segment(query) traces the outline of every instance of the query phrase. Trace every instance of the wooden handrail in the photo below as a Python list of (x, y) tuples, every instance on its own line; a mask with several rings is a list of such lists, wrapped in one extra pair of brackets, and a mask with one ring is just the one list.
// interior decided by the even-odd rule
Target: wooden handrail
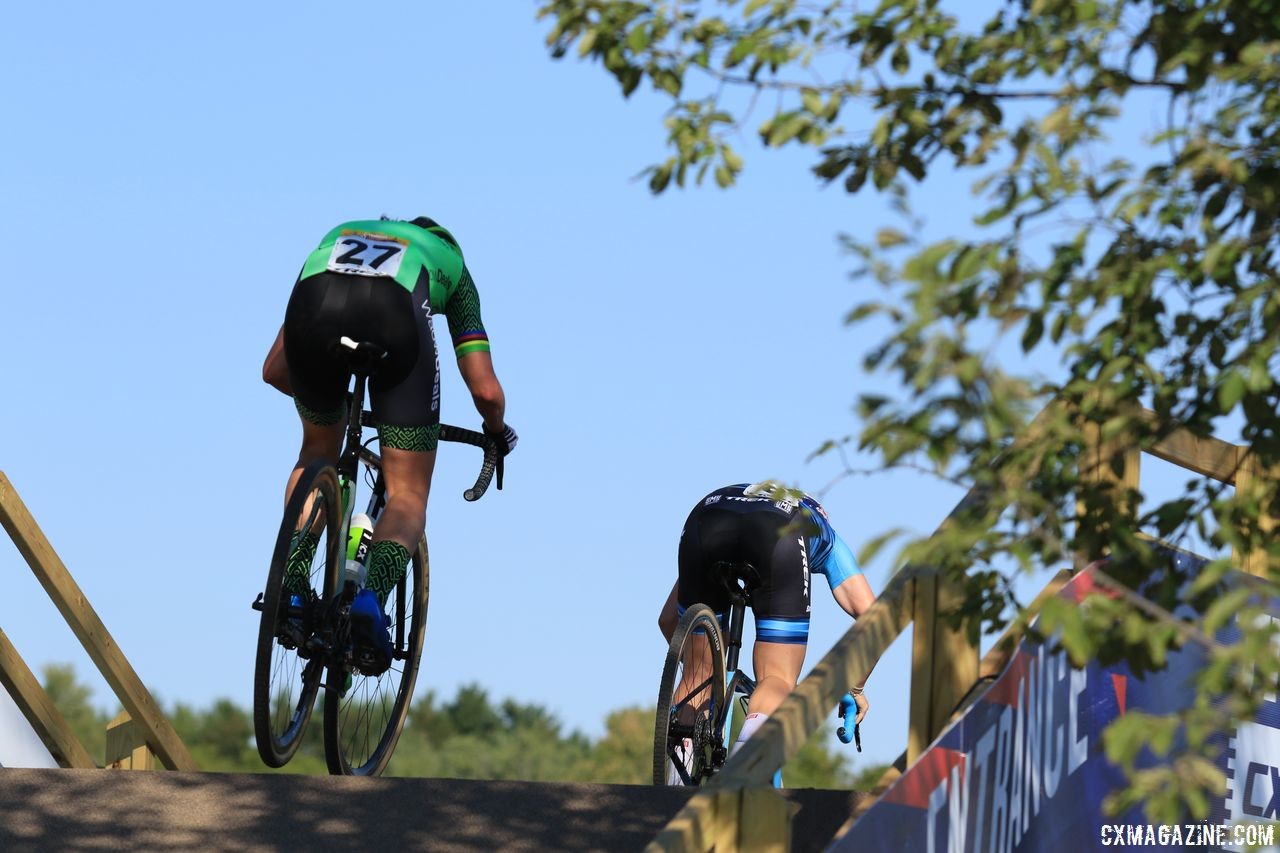
[(135, 723), (145, 732), (146, 741), (167, 768), (177, 770), (197, 770), (196, 763), (91, 606), (4, 473), (0, 471), (0, 522), (71, 629)]

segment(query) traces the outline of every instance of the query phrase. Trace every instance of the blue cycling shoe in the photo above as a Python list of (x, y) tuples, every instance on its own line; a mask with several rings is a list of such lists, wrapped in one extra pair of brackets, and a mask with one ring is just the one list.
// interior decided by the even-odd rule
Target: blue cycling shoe
[(362, 589), (354, 598), (350, 607), (350, 622), (354, 664), (366, 676), (379, 676), (389, 668), (392, 658), (392, 645), (389, 633), (390, 622), (372, 589)]

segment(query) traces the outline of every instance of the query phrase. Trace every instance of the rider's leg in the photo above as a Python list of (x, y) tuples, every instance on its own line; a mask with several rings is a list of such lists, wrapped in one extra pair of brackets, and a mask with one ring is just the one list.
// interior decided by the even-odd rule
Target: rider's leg
[(678, 580), (673, 586), (671, 591), (659, 614), (658, 621), (659, 628), (665, 640), (669, 643), (673, 634), (679, 618), (678, 589)]
[(765, 642), (757, 640), (754, 645), (752, 657), (756, 680), (756, 686), (749, 703), (748, 712), (771, 715), (796, 685), (803, 663), (807, 646), (801, 643), (787, 643)]
[[(304, 468), (313, 461), (320, 460), (335, 462), (340, 451), (344, 425), (341, 417), (337, 422), (321, 424), (311, 422), (306, 418), (310, 413), (302, 410), (300, 405), (299, 411), (302, 421), (303, 437), (298, 459), (288, 478), (285, 498), (286, 504), (290, 498)], [(284, 583), (286, 590), (292, 594), (305, 596), (307, 589), (311, 587), (311, 569), (322, 530), (327, 520), (322, 516), (317, 516), (314, 528), (296, 531), (289, 559), (286, 565)], [(311, 506), (303, 508), (300, 518), (309, 518)]]
[(373, 543), (371, 547), (366, 586), (377, 595), (380, 604), (385, 605), (387, 597), (404, 576), (412, 553), (424, 533), (426, 508), (436, 456), (434, 449), (428, 451), (406, 450), (387, 447), (384, 442), (382, 449), (382, 471), (387, 491), (387, 503), (375, 526)]
[(753, 662), (756, 678), (756, 686), (748, 703), (748, 713), (733, 747), (734, 752), (746, 742), (777, 708), (796, 685), (805, 655), (806, 645), (802, 643), (779, 643), (756, 640), (753, 650)]
[(302, 418), (303, 435), (301, 448), (296, 463), (288, 478), (285, 500), (288, 501), (304, 468), (314, 460), (323, 460), (335, 463), (340, 452), (344, 428), (344, 419), (340, 419), (336, 422), (322, 425), (309, 422), (306, 418)]

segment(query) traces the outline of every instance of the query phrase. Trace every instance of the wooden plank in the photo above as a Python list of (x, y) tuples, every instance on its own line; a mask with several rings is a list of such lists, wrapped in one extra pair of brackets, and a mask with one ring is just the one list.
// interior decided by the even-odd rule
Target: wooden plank
[(742, 792), (738, 790), (719, 790), (712, 793), (715, 817), (714, 848), (718, 850), (739, 850), (744, 840), (739, 834), (740, 826)]
[(90, 769), (98, 767), (85, 747), (81, 744), (34, 675), (27, 666), (5, 633), (0, 629), (0, 682), (10, 695), (58, 766), (64, 768)]
[[(1213, 437), (1202, 437), (1182, 428), (1175, 430), (1145, 450), (1155, 457), (1224, 483), (1234, 485), (1238, 462), (1238, 446)], [(1154, 413), (1149, 413), (1149, 417), (1154, 417)]]
[(763, 853), (789, 853), (791, 846), (791, 831), (792, 805), (787, 801), (772, 787), (759, 788), (742, 789), (737, 845), (725, 849), (738, 849), (756, 851)]
[(3, 472), (0, 472), (0, 524), (7, 532), (47, 593), (124, 707), (145, 732), (147, 741), (169, 769), (193, 771), (198, 769), (194, 760), (85, 597)]
[(155, 768), (155, 757), (147, 745), (144, 732), (133, 721), (127, 712), (121, 712), (109, 723), (106, 734), (106, 757), (107, 767), (113, 769), (138, 770), (151, 770)]

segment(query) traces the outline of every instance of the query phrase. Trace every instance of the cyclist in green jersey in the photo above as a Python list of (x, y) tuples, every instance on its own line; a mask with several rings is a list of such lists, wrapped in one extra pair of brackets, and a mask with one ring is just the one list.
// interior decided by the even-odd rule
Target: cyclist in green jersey
[[(494, 437), (503, 457), (518, 443), (515, 431), (505, 424), (505, 395), (493, 368), (488, 338), (481, 319), (478, 293), (456, 238), (430, 218), (419, 217), (410, 221), (383, 219), (346, 222), (330, 230), (307, 259), (291, 294), (284, 321), (264, 363), (263, 380), (294, 399), (303, 429), (301, 450), (287, 484), (286, 501), (304, 467), (316, 459), (336, 461), (343, 440), (349, 368), (336, 343), (341, 336), (375, 344), (388, 353), (369, 380), (370, 402), (378, 427), (388, 502), (375, 527), (368, 560), (366, 585), (351, 604), (353, 641), (383, 669), (389, 665), (391, 649), (384, 609), (387, 597), (406, 572), (412, 550), (422, 536), (439, 432), (440, 376), (432, 316), (446, 315), (460, 372), (488, 434)], [(304, 595), (309, 585), (307, 574), (318, 542), (308, 533), (301, 536), (286, 573), (286, 585), (292, 595)]]

